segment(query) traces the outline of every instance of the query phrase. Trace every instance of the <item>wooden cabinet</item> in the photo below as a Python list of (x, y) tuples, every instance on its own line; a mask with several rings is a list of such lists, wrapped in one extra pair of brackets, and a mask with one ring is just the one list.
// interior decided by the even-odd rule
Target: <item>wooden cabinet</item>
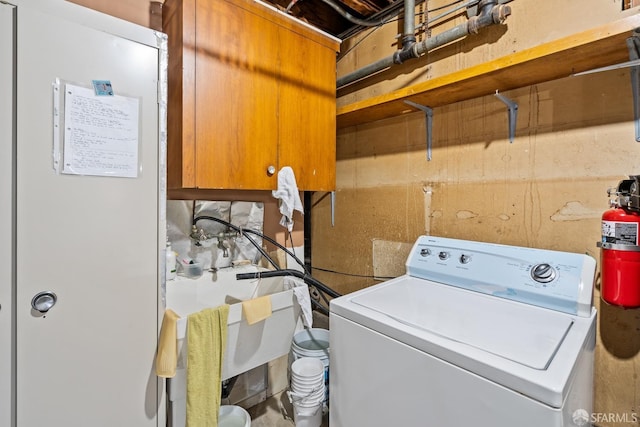
[[(180, 188), (269, 190), (277, 188), (277, 171), (284, 166), (293, 167), (300, 190), (331, 191), (335, 186), (335, 150), (336, 130), (335, 97), (335, 65), (338, 40), (319, 32), (254, 0), (166, 0), (163, 10), (163, 27), (169, 38), (168, 151), (168, 189)], [(271, 166), (276, 173), (268, 173)]]

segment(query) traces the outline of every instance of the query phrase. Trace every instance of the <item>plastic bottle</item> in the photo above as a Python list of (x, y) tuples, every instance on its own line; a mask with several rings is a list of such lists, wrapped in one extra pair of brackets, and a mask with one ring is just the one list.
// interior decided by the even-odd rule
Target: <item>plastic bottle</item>
[(172, 250), (170, 242), (167, 242), (166, 251), (166, 280), (171, 280), (175, 279), (176, 275), (177, 268), (176, 261), (176, 253)]

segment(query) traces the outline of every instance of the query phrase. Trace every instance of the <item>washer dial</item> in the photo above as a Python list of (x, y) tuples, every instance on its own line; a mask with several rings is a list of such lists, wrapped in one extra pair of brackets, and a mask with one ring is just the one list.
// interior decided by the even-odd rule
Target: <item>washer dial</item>
[(541, 263), (533, 266), (531, 270), (531, 277), (536, 281), (540, 283), (548, 283), (552, 281), (556, 278), (556, 272), (554, 268), (550, 264), (546, 263)]

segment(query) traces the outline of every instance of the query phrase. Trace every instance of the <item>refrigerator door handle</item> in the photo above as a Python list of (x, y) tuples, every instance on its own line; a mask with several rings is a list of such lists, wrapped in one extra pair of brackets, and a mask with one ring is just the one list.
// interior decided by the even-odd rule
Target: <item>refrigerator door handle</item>
[(44, 291), (40, 292), (34, 296), (31, 302), (31, 305), (33, 309), (41, 313), (45, 313), (49, 311), (53, 307), (57, 301), (57, 297), (55, 293), (51, 291)]

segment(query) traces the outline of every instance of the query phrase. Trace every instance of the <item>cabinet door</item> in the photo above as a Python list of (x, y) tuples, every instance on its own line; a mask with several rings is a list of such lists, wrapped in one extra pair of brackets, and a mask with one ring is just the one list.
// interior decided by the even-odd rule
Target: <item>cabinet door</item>
[(278, 135), (278, 69), (281, 59), (278, 49), (278, 28), (265, 19), (249, 11), (223, 0), (198, 0), (196, 11), (196, 74), (195, 81), (196, 101), (196, 185), (200, 188), (270, 189), (276, 186), (276, 178), (267, 174), (268, 166), (278, 167), (277, 149)]
[(279, 167), (288, 165), (293, 168), (299, 188), (303, 190), (331, 191), (335, 189), (336, 145), (335, 51), (329, 47), (321, 45), (293, 31), (283, 29), (281, 37), (281, 51), (290, 52), (282, 63), (279, 102), (280, 119), (279, 126)]

